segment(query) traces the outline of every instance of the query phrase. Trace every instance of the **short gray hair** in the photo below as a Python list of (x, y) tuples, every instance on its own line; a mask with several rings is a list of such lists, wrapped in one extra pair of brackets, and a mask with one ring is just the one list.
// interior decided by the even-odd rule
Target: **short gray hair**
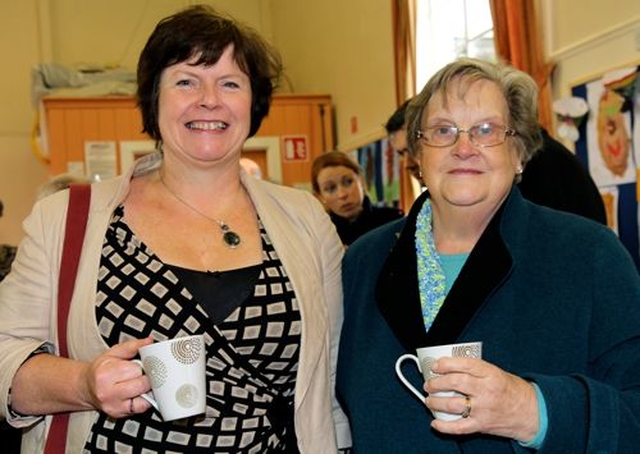
[(420, 93), (411, 100), (407, 112), (407, 137), (409, 149), (415, 157), (418, 151), (418, 132), (421, 128), (422, 115), (434, 95), (439, 93), (445, 95), (450, 85), (454, 80), (461, 79), (468, 81), (467, 87), (473, 82), (480, 80), (486, 80), (496, 83), (504, 95), (508, 108), (508, 126), (516, 131), (515, 140), (517, 151), (524, 166), (542, 146), (542, 139), (538, 117), (538, 88), (534, 80), (528, 74), (504, 63), (495, 63), (477, 59), (464, 57), (457, 60), (445, 66), (432, 76)]

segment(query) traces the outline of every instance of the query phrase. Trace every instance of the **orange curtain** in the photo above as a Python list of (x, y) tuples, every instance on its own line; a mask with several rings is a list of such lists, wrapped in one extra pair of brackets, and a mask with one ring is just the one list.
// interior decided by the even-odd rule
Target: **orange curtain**
[(551, 95), (550, 78), (555, 65), (545, 62), (543, 55), (542, 43), (535, 6), (535, 0), (490, 0), (494, 31), (494, 38), (497, 55), (515, 67), (530, 74), (539, 85), (539, 117), (541, 125), (549, 131), (553, 130), (553, 119), (551, 105)]
[[(416, 0), (392, 0), (393, 33), (394, 51), (394, 62), (396, 97), (397, 106), (416, 94), (415, 82), (416, 74), (416, 66), (415, 55), (416, 51), (415, 40), (416, 20), (415, 22)], [(407, 213), (416, 196), (411, 180), (412, 176), (405, 170), (404, 156), (401, 161), (400, 184), (400, 207)]]
[(415, 43), (415, 30), (416, 26), (415, 19), (416, 0), (392, 0), (393, 28), (393, 37), (395, 54), (394, 59), (396, 90), (396, 101), (398, 106), (415, 94), (415, 85), (416, 69), (415, 54), (416, 50)]

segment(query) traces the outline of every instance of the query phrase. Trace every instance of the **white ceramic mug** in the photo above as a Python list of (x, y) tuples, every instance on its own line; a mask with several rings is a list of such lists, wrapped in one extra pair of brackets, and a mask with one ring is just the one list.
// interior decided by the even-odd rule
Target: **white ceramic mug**
[[(421, 402), (426, 398), (402, 373), (401, 367), (404, 361), (409, 360), (413, 361), (421, 372), (425, 381), (437, 375), (431, 372), (431, 363), (437, 359), (443, 357), (471, 357), (482, 358), (482, 342), (471, 342), (419, 348), (416, 350), (417, 356), (412, 354), (405, 354), (399, 357), (395, 366), (396, 373), (402, 382)], [(461, 414), (454, 414), (443, 412), (432, 412), (437, 419), (448, 421), (453, 421), (461, 418)], [(435, 393), (434, 396), (445, 397), (452, 397), (460, 394), (454, 391), (443, 392)]]
[(206, 350), (204, 339), (204, 335), (193, 335), (154, 343), (143, 347), (139, 349), (141, 360), (133, 360), (141, 366), (151, 382), (152, 392), (145, 394), (141, 396), (151, 403), (154, 408), (159, 411), (164, 421), (170, 421), (197, 415), (205, 412), (206, 402), (206, 382), (205, 378)]

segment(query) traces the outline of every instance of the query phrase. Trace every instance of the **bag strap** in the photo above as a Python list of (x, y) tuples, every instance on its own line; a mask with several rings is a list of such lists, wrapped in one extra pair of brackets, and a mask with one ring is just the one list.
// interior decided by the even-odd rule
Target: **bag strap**
[[(67, 339), (67, 322), (71, 300), (73, 293), (81, 251), (85, 234), (91, 193), (91, 186), (87, 184), (70, 184), (69, 198), (62, 255), (59, 274), (58, 295), (58, 339), (60, 356), (68, 358)], [(61, 454), (65, 453), (69, 418), (69, 413), (54, 414), (45, 448), (44, 454)]]

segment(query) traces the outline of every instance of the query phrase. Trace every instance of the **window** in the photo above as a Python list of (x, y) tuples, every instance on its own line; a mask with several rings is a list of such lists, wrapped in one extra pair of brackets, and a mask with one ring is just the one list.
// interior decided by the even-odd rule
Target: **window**
[(464, 56), (474, 57), (494, 61), (496, 60), (493, 38), (493, 26), (489, 0), (417, 0), (416, 15), (417, 19), (416, 36), (416, 91), (419, 92), (431, 76), (444, 65), (459, 57)]

